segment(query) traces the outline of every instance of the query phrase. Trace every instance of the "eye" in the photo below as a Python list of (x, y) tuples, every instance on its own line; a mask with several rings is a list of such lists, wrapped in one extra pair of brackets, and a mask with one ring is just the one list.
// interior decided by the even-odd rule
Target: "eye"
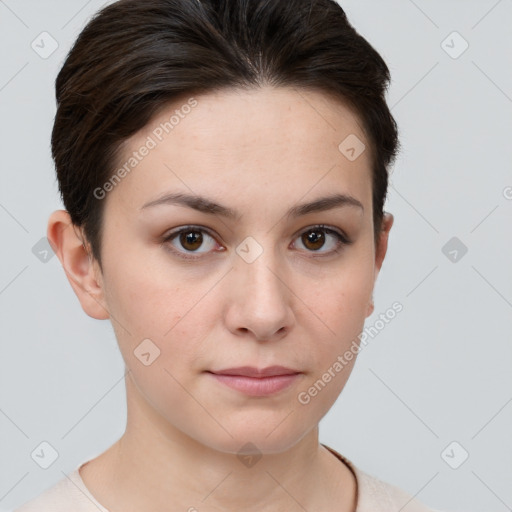
[[(175, 254), (184, 259), (200, 259), (199, 255), (208, 253), (217, 247), (217, 243), (214, 237), (205, 228), (196, 226), (185, 226), (170, 233), (163, 238), (162, 244)], [(332, 255), (341, 251), (343, 247), (352, 243), (346, 236), (334, 229), (321, 225), (316, 225), (302, 232), (299, 238), (300, 242), (307, 252), (319, 254), (312, 257), (320, 257)], [(218, 251), (225, 250), (220, 245)], [(327, 250), (321, 251), (325, 246), (327, 246)]]
[[(345, 236), (336, 230), (327, 227), (323, 225), (318, 225), (303, 231), (298, 239), (302, 245), (309, 252), (316, 252), (320, 254), (320, 256), (326, 256), (340, 252), (344, 246), (353, 243)], [(327, 250), (321, 251), (319, 250), (327, 246)]]
[[(171, 250), (179, 256), (186, 259), (196, 259), (201, 256), (191, 256), (186, 254), (204, 254), (214, 249), (217, 244), (214, 238), (203, 228), (192, 226), (187, 226), (166, 235), (163, 240), (163, 244), (171, 244)], [(197, 250), (205, 244), (205, 250), (201, 251)]]

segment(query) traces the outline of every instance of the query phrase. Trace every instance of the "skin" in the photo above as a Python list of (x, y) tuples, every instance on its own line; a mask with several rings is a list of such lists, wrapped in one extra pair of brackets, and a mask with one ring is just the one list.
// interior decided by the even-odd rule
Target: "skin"
[[(310, 388), (363, 331), (365, 318), (373, 312), (372, 293), (386, 252), (393, 216), (386, 213), (378, 245), (374, 245), (371, 195), (370, 146), (357, 118), (345, 104), (320, 92), (266, 87), (250, 91), (231, 90), (195, 96), (198, 104), (106, 197), (102, 252), (103, 272), (89, 253), (82, 230), (70, 224), (68, 212), (59, 209), (50, 216), (47, 235), (85, 312), (93, 318), (111, 320), (128, 373), (125, 377), (128, 413), (126, 431), (117, 443), (79, 470), (85, 484), (100, 503), (112, 512), (148, 510), (249, 511), (312, 511), (328, 508), (349, 512), (356, 509), (356, 481), (349, 468), (318, 443), (318, 423), (339, 396), (355, 363), (355, 358), (306, 405), (299, 403), (297, 394)], [(290, 387), (268, 397), (249, 397), (222, 384), (205, 371), (244, 365), (265, 367), (277, 363), (302, 372)], [(242, 217), (233, 220), (177, 205), (162, 205), (141, 209), (144, 204), (170, 192), (196, 193), (236, 210)], [(290, 207), (335, 193), (350, 194), (362, 203), (364, 210), (349, 205), (288, 219), (285, 215)], [(126, 141), (119, 164), (140, 147), (158, 124), (168, 119), (188, 98), (165, 107), (145, 128)], [(211, 229), (212, 237), (203, 231), (203, 244), (180, 245), (180, 237), (162, 244), (164, 234), (190, 224)], [(325, 242), (310, 243), (303, 234), (320, 223), (344, 232), (352, 242), (335, 255), (336, 237), (324, 232)], [(337, 147), (351, 133), (366, 143), (366, 149), (354, 162), (346, 158)], [(161, 354), (147, 367), (133, 353), (142, 340), (150, 338)], [(264, 251), (249, 264), (235, 250), (250, 235)], [(242, 464), (236, 453), (250, 441), (263, 457), (251, 467)], [(182, 253), (200, 256), (195, 260), (182, 259), (169, 248)]]

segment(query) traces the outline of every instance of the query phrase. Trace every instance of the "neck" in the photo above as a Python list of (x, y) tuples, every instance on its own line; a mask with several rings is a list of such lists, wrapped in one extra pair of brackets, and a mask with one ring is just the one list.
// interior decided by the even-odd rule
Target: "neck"
[(336, 503), (336, 509), (345, 512), (353, 512), (355, 508), (355, 480), (350, 469), (318, 443), (318, 425), (290, 449), (276, 454), (264, 454), (260, 459), (240, 458), (234, 454), (221, 452), (196, 441), (165, 421), (140, 395), (130, 378), (126, 378), (128, 417), (126, 432), (109, 450), (93, 461), (83, 466), (80, 472), (85, 484), (101, 504), (111, 512), (147, 510), (158, 512), (181, 510), (190, 512), (229, 511), (265, 512), (303, 510), (313, 511)]

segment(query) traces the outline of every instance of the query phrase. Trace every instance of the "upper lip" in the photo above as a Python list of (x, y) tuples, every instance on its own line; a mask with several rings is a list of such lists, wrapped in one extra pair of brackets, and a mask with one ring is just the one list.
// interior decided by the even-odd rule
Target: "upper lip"
[(272, 376), (296, 374), (301, 372), (296, 370), (281, 366), (276, 365), (260, 369), (252, 366), (247, 366), (224, 369), (216, 371), (211, 371), (211, 373), (222, 375), (242, 376), (259, 378)]

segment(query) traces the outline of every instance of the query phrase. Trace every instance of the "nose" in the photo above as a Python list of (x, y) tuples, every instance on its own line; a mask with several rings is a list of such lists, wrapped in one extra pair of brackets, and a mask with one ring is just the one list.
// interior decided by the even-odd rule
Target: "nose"
[(293, 318), (293, 304), (294, 296), (288, 273), (278, 262), (271, 250), (266, 250), (250, 263), (237, 256), (229, 278), (229, 302), (226, 320), (228, 328), (237, 335), (251, 335), (255, 340), (266, 341), (281, 339), (291, 329)]

